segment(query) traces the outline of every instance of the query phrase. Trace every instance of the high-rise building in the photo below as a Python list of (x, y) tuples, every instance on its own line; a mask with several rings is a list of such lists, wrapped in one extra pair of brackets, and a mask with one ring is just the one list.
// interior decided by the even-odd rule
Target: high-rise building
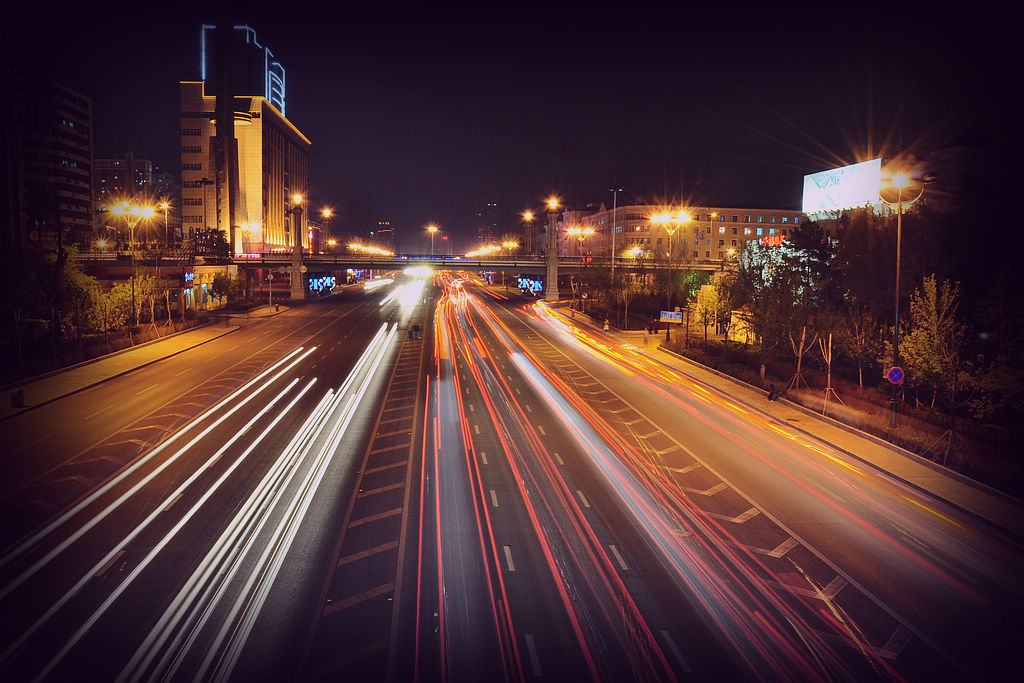
[(157, 193), (154, 184), (154, 163), (150, 160), (136, 157), (132, 152), (117, 156), (101, 155), (94, 156), (93, 169), (93, 181), (97, 210), (101, 211), (109, 204), (122, 199), (149, 198)]
[[(309, 189), (309, 141), (284, 115), (283, 68), (279, 78), (271, 71), (263, 71), (262, 81), (254, 75), (273, 54), (255, 42), (255, 33), (247, 27), (203, 27), (201, 73), (208, 81), (181, 81), (181, 108), (182, 228), (184, 233), (213, 229), (223, 231), (234, 255), (291, 251), (296, 235), (305, 248), (311, 242), (304, 221), (309, 217), (305, 202)], [(297, 207), (292, 200), (296, 194), (304, 198)], [(252, 92), (260, 82), (270, 89)]]
[(59, 237), (62, 244), (88, 244), (93, 237), (92, 138), (91, 100), (85, 96), (59, 83), (16, 75), (4, 77), (0, 87), (0, 135), (3, 139), (3, 158), (0, 167), (0, 218), (2, 222), (2, 246), (6, 248), (25, 246), (32, 242), (55, 243)]

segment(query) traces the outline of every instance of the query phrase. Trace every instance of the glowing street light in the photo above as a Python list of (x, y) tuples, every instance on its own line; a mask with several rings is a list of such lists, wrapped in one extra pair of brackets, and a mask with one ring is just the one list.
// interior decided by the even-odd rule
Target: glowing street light
[(434, 255), (434, 236), (439, 230), (438, 226), (433, 224), (429, 224), (425, 229), (430, 233), (431, 239), (431, 257), (435, 256)]
[[(905, 193), (914, 183), (906, 173), (898, 172), (891, 176), (888, 183), (879, 189), (879, 197), (890, 206), (895, 203), (897, 210), (897, 244), (896, 261), (895, 300), (895, 310), (893, 352), (893, 367), (898, 367), (899, 341), (899, 315), (902, 215), (904, 211), (904, 206), (911, 204), (921, 197), (925, 186), (921, 183), (917, 183), (918, 187), (917, 194), (905, 199)], [(892, 390), (890, 402), (890, 428), (895, 429), (897, 425), (898, 399), (898, 383), (892, 383)], [(895, 202), (891, 200), (895, 193)]]
[(111, 214), (123, 217), (129, 228), (129, 234), (131, 265), (131, 283), (133, 327), (138, 327), (138, 311), (136, 307), (135, 280), (136, 275), (135, 268), (135, 248), (134, 231), (137, 224), (144, 218), (151, 218), (155, 212), (153, 208), (148, 206), (133, 205), (126, 201), (114, 205), (111, 209)]
[(672, 255), (672, 237), (682, 224), (690, 221), (690, 216), (686, 213), (681, 211), (675, 219), (670, 213), (664, 213), (650, 217), (651, 222), (661, 224), (668, 235), (668, 249), (667, 253), (670, 260)]

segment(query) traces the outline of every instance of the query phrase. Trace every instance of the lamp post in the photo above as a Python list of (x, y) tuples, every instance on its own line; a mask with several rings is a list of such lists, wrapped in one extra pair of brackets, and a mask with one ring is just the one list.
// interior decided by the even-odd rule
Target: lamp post
[(292, 210), (294, 214), (292, 256), (291, 263), (292, 271), (290, 275), (290, 297), (293, 302), (304, 298), (304, 292), (302, 280), (302, 259), (303, 255), (301, 241), (303, 232), (302, 230), (303, 196), (297, 193), (292, 196)]
[[(681, 225), (689, 221), (690, 216), (681, 210), (677, 217), (673, 218), (669, 212), (651, 217), (651, 222), (662, 224), (668, 236), (667, 262), (668, 276), (666, 280), (666, 310), (671, 310), (671, 300), (673, 279), (671, 266), (672, 252), (672, 238)], [(670, 331), (671, 327), (671, 323), (666, 321), (666, 342), (671, 341)]]
[(136, 305), (135, 282), (135, 248), (134, 231), (137, 224), (144, 218), (150, 218), (154, 213), (154, 208), (145, 206), (132, 205), (125, 201), (111, 208), (111, 213), (118, 216), (122, 216), (129, 228), (129, 243), (131, 262), (131, 287), (133, 328), (138, 326), (138, 311)]
[[(891, 206), (895, 203), (897, 209), (897, 232), (896, 271), (894, 305), (895, 313), (893, 347), (893, 366), (898, 367), (899, 349), (899, 313), (902, 216), (905, 205), (909, 205), (916, 201), (923, 193), (924, 186), (920, 185), (916, 195), (908, 199), (904, 198), (905, 191), (912, 185), (912, 181), (906, 173), (896, 173), (890, 178), (888, 187), (880, 188), (879, 195), (881, 199)], [(898, 384), (893, 382), (890, 403), (890, 428), (895, 429), (897, 425), (898, 403)], [(886, 195), (890, 197), (895, 193), (895, 202), (888, 199)]]
[(612, 222), (611, 229), (611, 275), (614, 276), (615, 260), (615, 236), (617, 225), (616, 226), (617, 193), (622, 192), (622, 187), (614, 187), (609, 189), (613, 194)]
[(332, 247), (336, 242), (331, 237), (330, 226), (333, 213), (330, 208), (321, 209), (324, 223), (324, 234), (322, 238), (322, 242)]
[(169, 238), (168, 219), (168, 211), (170, 204), (166, 201), (161, 201), (160, 206), (163, 211), (164, 216), (165, 238), (165, 245), (168, 250), (171, 246)]
[(532, 254), (534, 251), (532, 229), (533, 228), (532, 223), (534, 217), (532, 211), (527, 211), (522, 214), (522, 218), (524, 222), (524, 254)]
[(545, 299), (549, 301), (554, 301), (558, 299), (559, 295), (558, 279), (557, 224), (559, 201), (557, 197), (551, 197), (547, 200), (548, 222), (546, 238), (546, 266)]
[(430, 235), (431, 239), (431, 251), (430, 253), (431, 259), (434, 255), (434, 239), (435, 235), (439, 229), (435, 224), (429, 224), (426, 228)]

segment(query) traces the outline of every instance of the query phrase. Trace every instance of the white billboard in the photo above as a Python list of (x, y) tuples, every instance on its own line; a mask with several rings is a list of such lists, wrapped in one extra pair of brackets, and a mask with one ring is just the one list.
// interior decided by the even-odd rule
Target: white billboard
[(803, 213), (810, 214), (855, 208), (878, 203), (881, 174), (881, 158), (804, 176), (803, 199)]

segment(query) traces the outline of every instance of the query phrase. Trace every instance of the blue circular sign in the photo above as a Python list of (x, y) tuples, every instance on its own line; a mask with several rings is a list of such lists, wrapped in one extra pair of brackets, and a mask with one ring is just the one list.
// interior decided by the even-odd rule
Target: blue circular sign
[(888, 371), (887, 376), (888, 380), (893, 384), (898, 384), (902, 382), (904, 377), (903, 369), (897, 366), (892, 368)]

